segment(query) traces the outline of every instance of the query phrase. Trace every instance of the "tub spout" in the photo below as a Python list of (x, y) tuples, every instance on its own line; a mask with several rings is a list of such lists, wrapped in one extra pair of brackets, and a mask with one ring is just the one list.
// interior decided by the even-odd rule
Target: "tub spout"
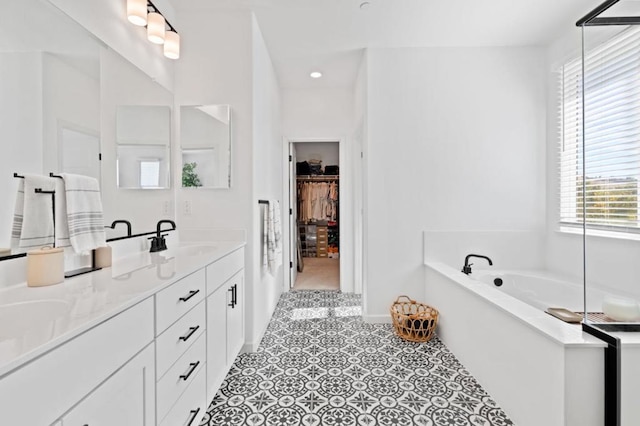
[(461, 272), (462, 272), (468, 275), (472, 272), (471, 267), (472, 263), (469, 263), (469, 259), (472, 257), (481, 258), (485, 259), (488, 261), (489, 265), (493, 265), (493, 264), (490, 258), (486, 256), (482, 255), (474, 254), (470, 254), (465, 257), (465, 262)]

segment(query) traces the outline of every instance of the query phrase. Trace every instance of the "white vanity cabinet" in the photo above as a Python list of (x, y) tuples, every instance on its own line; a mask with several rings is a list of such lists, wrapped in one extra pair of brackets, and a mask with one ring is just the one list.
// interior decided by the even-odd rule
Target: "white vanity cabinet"
[(207, 400), (211, 401), (223, 380), (230, 366), (241, 349), (244, 343), (244, 249), (239, 249), (206, 267), (207, 311), (207, 379), (206, 383), (207, 391)]
[[(0, 376), (0, 425), (71, 426), (197, 426), (244, 342), (244, 249), (235, 245), (214, 261), (201, 257), (195, 262), (185, 261), (179, 279), (173, 282), (158, 281), (154, 290), (154, 276), (146, 275), (149, 268), (139, 268), (140, 275), (126, 284), (134, 287), (139, 280), (145, 298), (127, 305), (111, 306), (102, 317), (97, 314), (82, 326), (83, 317), (71, 317), (67, 321), (78, 321), (68, 327), (71, 333), (65, 337), (62, 333), (59, 341), (44, 339), (36, 354), (9, 370)], [(113, 299), (122, 297), (123, 286), (109, 277), (99, 277), (106, 287), (113, 285)], [(69, 288), (92, 286), (93, 282), (83, 283), (79, 277)], [(84, 302), (89, 306), (94, 301), (90, 294)]]
[(145, 349), (108, 379), (63, 417), (60, 426), (155, 426), (154, 397), (154, 354), (153, 345), (149, 344)]

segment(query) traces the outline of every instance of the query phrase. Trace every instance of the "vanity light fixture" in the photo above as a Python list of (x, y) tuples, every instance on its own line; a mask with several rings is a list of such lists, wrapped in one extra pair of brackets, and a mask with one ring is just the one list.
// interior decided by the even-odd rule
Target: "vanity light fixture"
[(180, 37), (175, 29), (164, 17), (155, 5), (149, 0), (127, 0), (127, 16), (129, 21), (135, 25), (147, 27), (147, 37), (149, 41), (155, 44), (163, 45), (163, 52), (165, 57), (172, 59), (178, 59), (180, 55)]
[(321, 72), (317, 71), (314, 71), (310, 73), (310, 77), (316, 79), (321, 78), (323, 74)]

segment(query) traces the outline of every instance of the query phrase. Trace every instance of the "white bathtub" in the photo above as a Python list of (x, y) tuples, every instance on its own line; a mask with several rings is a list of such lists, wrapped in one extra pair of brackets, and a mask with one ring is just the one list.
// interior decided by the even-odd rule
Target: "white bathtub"
[[(501, 271), (492, 269), (473, 272), (469, 277), (507, 294), (537, 309), (544, 311), (550, 307), (565, 308), (575, 312), (584, 312), (583, 288), (581, 284), (545, 271)], [(626, 303), (637, 304), (637, 296), (624, 293), (618, 290), (612, 290), (591, 286), (587, 292), (587, 312), (604, 312), (603, 301), (607, 297), (620, 300)]]
[[(546, 271), (510, 271), (480, 270), (472, 273), (469, 277), (516, 298), (536, 308), (544, 311), (549, 307), (562, 307), (577, 312), (582, 312), (584, 308), (583, 293), (582, 285), (557, 276)], [(599, 312), (605, 292), (598, 289), (589, 289), (588, 312)], [(502, 284), (498, 287), (495, 283), (496, 278), (502, 280)]]
[[(582, 311), (582, 292), (574, 292), (576, 286), (543, 272), (532, 274), (495, 273), (474, 271), (471, 278), (455, 268), (439, 262), (426, 261), (425, 266), (425, 301), (440, 311), (438, 335), (467, 368), (479, 381), (518, 426), (601, 426), (604, 413), (603, 376), (603, 342), (582, 332), (580, 325), (565, 323), (545, 313), (544, 309), (550, 306), (563, 307)], [(500, 289), (492, 284), (498, 274), (505, 281)], [(558, 294), (562, 298), (550, 301), (549, 296)]]

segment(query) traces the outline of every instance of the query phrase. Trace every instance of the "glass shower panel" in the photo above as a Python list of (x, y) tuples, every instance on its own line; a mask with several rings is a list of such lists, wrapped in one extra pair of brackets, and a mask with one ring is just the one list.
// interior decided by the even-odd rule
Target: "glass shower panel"
[[(576, 97), (582, 104), (582, 113), (576, 131), (584, 136), (574, 153), (576, 197), (575, 204), (576, 215), (583, 228), (584, 271), (584, 311), (588, 313), (585, 321), (605, 330), (615, 331), (640, 325), (640, 232), (638, 217), (639, 210), (638, 199), (640, 171), (640, 26), (628, 25), (582, 26), (583, 51), (579, 76), (575, 89), (581, 96)], [(637, 13), (640, 2), (634, 1)], [(607, 14), (618, 13), (611, 8)]]

